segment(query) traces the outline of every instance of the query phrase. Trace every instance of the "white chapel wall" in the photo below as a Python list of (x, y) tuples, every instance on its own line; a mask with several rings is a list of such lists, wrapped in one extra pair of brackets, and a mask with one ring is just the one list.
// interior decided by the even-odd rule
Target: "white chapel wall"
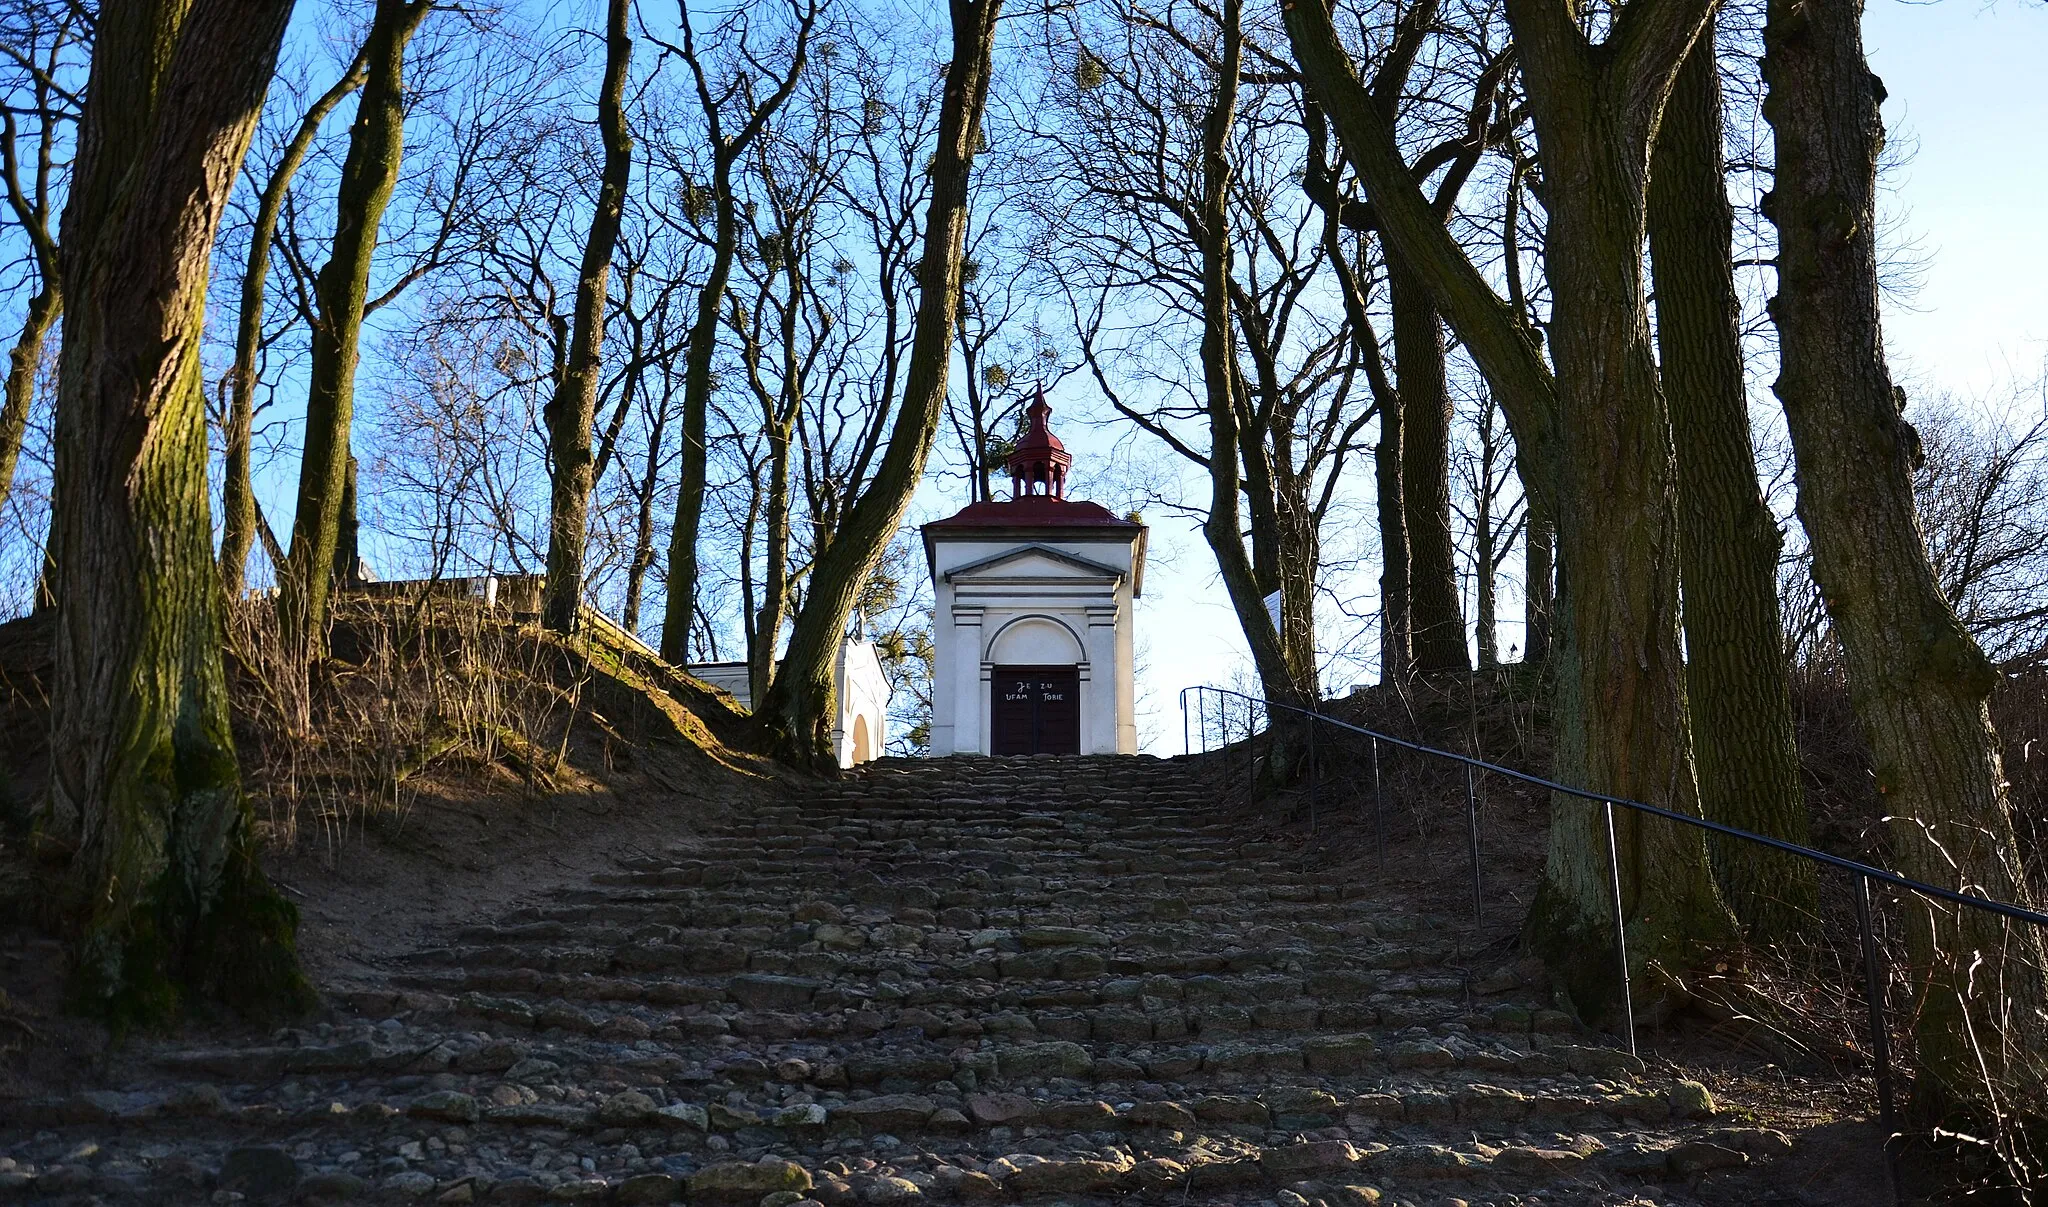
[[(1132, 540), (1122, 533), (1112, 540), (1022, 538), (1012, 534), (988, 539), (940, 539), (933, 543), (935, 594), (935, 680), (931, 754), (982, 753), (990, 749), (989, 716), (990, 670), (997, 665), (1078, 665), (1081, 669), (1081, 748), (1086, 753), (1135, 753), (1137, 749), (1132, 673), (1133, 625)], [(1051, 566), (1029, 555), (1034, 546), (1104, 567), (1106, 574), (1070, 564)], [(1022, 554), (1018, 560), (976, 571), (973, 566), (1009, 554)]]

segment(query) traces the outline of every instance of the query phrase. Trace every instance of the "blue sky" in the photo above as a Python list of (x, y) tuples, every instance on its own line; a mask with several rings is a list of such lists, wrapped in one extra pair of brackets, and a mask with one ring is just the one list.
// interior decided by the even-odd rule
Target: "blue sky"
[(1918, 4), (1873, 0), (1866, 14), (1867, 51), (1890, 96), (1883, 109), (1888, 128), (1914, 137), (1918, 149), (1894, 181), (1906, 233), (1916, 237), (1927, 260), (1927, 276), (1910, 309), (1897, 308), (1886, 317), (1895, 370), (1915, 392), (1949, 390), (1965, 396), (1992, 395), (2040, 376), (2048, 349), (2048, 170), (2039, 151), (2048, 127), (2048, 96), (2041, 88), (2043, 64), (2048, 62), (2048, 7), (2007, 1), (1989, 6), (1960, 2)]

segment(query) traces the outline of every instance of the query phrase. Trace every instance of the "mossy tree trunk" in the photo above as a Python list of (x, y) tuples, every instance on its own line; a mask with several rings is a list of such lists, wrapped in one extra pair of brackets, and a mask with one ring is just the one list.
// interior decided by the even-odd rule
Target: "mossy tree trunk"
[(659, 653), (678, 667), (690, 659), (689, 637), (696, 612), (697, 550), (708, 478), (708, 416), (721, 314), (738, 246), (740, 224), (733, 189), (733, 170), (791, 94), (805, 68), (811, 34), (820, 15), (823, 0), (801, 0), (787, 72), (758, 100), (750, 91), (740, 93), (750, 101), (747, 118), (728, 134), (729, 117), (697, 49), (686, 2), (678, 51), (691, 72), (698, 101), (707, 125), (707, 151), (711, 166), (709, 187), (713, 224), (710, 268), (698, 294), (696, 313), (688, 333), (685, 350), (684, 395), (680, 427), (680, 485), (667, 556), (667, 587)]
[[(1564, 0), (1511, 0), (1508, 5), (1548, 188), (1544, 263), (1553, 291), (1552, 348), (1558, 367), (1559, 485), (1556, 514), (1560, 561), (1570, 574), (1564, 589), (1557, 712), (1558, 774), (1567, 783), (1688, 813), (1698, 813), (1680, 638), (1678, 482), (1668, 414), (1654, 362), (1642, 273), (1650, 143), (1673, 78), (1711, 10), (1711, 0), (1629, 0), (1606, 44), (1591, 45)], [(1599, 807), (1562, 794), (1555, 799), (1545, 869), (1525, 932), (1583, 1011), (1608, 1017), (1618, 1001), (1605, 836)], [(1733, 919), (1715, 891), (1700, 831), (1616, 809), (1615, 814), (1630, 962), (1687, 970), (1733, 934)]]
[[(1775, 519), (1761, 496), (1749, 423), (1731, 250), (1733, 218), (1725, 187), (1721, 90), (1712, 23), (1708, 24), (1678, 74), (1657, 135), (1648, 194), (1648, 224), (1657, 308), (1657, 340), (1677, 462), (1687, 690), (1702, 811), (1713, 820), (1803, 844), (1809, 834), (1796, 745), (1776, 582), (1780, 539)], [(1813, 865), (1743, 841), (1709, 840), (1711, 863), (1724, 898), (1753, 939), (1782, 940), (1811, 924), (1817, 894)]]
[[(1945, 600), (1927, 554), (1911, 490), (1918, 445), (1885, 361), (1880, 323), (1875, 198), (1883, 89), (1864, 58), (1858, 0), (1772, 0), (1766, 12), (1763, 111), (1773, 130), (1777, 173), (1764, 209), (1779, 233), (1779, 291), (1769, 305), (1782, 342), (1777, 393), (1784, 406), (1796, 462), (1799, 515), (1813, 550), (1813, 572), (1846, 663), (1851, 700), (1873, 760), (1873, 777), (1885, 803), (1894, 867), (1907, 876), (1993, 899), (2026, 900), (1998, 743), (1985, 702), (1999, 676)], [(2038, 1103), (2044, 1008), (2043, 953), (2039, 932), (1978, 912), (1911, 899), (1904, 905), (1918, 1071), (1913, 1094), (1919, 1112), (1936, 1119), (1962, 1108), (1990, 1109), (2012, 1089)]]
[(433, 6), (433, 0), (378, 0), (362, 53), (366, 74), (350, 133), (336, 201), (336, 228), (329, 258), (315, 277), (313, 296), (318, 316), (313, 323), (303, 452), (287, 567), (280, 573), (280, 617), (286, 638), (310, 658), (323, 654), (349, 474), (354, 380), (378, 227), (395, 187), (403, 156), (404, 60), (407, 45)]
[(902, 400), (877, 470), (813, 565), (804, 603), (796, 617), (780, 672), (756, 710), (783, 756), (810, 765), (834, 766), (828, 740), (835, 708), (834, 664), (858, 595), (898, 529), (921, 478), (945, 405), (952, 338), (961, 285), (961, 262), (968, 222), (969, 182), (987, 96), (999, 0), (950, 0), (951, 50), (944, 78), (935, 146), (928, 170), (931, 191), (918, 276), (918, 301)]
[(363, 84), (366, 64), (360, 53), (345, 74), (309, 107), (264, 184), (251, 228), (238, 310), (234, 363), (229, 373), (229, 402), (224, 431), (223, 508), (219, 570), (228, 600), (239, 600), (245, 591), (247, 559), (258, 537), (257, 507), (251, 479), (255, 397), (272, 244), (285, 197), (321, 125), (339, 103)]
[(190, 997), (212, 998), (250, 1009), (303, 1007), (311, 998), (294, 956), (295, 912), (263, 878), (231, 738), (223, 663), (219, 584), (212, 559), (200, 342), (211, 242), (256, 121), (292, 6), (285, 0), (110, 0), (102, 4), (61, 242), (69, 305), (59, 384), (53, 582), (59, 611), (51, 711), (50, 833), (72, 847), (69, 877), (76, 932), (72, 986), (75, 1005), (121, 1025), (165, 1021)]
[(605, 68), (598, 98), (598, 128), (605, 148), (599, 190), (580, 263), (567, 360), (545, 413), (549, 430), (551, 482), (550, 535), (542, 612), (545, 625), (558, 633), (572, 633), (578, 628), (582, 598), (590, 496), (596, 482), (592, 445), (610, 271), (622, 221), (624, 194), (630, 180), (633, 150), (623, 106), (632, 48), (628, 0), (608, 0)]

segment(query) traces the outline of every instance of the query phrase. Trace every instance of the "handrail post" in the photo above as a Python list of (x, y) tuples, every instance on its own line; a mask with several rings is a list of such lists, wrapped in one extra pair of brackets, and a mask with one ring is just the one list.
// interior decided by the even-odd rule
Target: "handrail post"
[(1386, 868), (1385, 856), (1383, 795), (1380, 764), (1380, 740), (1375, 736), (1371, 740), (1374, 807), (1374, 830), (1377, 861), (1380, 873), (1384, 875)]
[(1244, 742), (1246, 779), (1246, 803), (1251, 805), (1255, 800), (1254, 784), (1255, 778), (1255, 764), (1252, 738), (1254, 723), (1251, 698), (1247, 694), (1243, 696), (1245, 707), (1246, 731)]
[(1187, 688), (1183, 688), (1180, 693), (1179, 700), (1183, 721), (1184, 756), (1192, 754), (1187, 703)]
[(1310, 713), (1307, 720), (1307, 753), (1309, 777), (1309, 807), (1312, 836), (1319, 831), (1318, 793), (1318, 781), (1316, 759), (1316, 727), (1315, 715)]
[(1475, 925), (1483, 925), (1483, 897), (1481, 871), (1478, 820), (1476, 803), (1475, 774), (1473, 766), (1467, 762), (1465, 770), (1468, 810), (1468, 835), (1471, 869)]
[(1871, 912), (1868, 875), (1859, 873), (1854, 876), (1854, 897), (1861, 940), (1866, 986), (1866, 1005), (1871, 1032), (1875, 1087), (1879, 1098), (1880, 1120), (1885, 1134), (1883, 1146), (1895, 1203), (1901, 1199), (1898, 1169), (1894, 1141), (1899, 1132), (1895, 1111), (1888, 1029), (1885, 1019), (1883, 979), (1879, 963)]
[(1616, 951), (1621, 983), (1625, 1033), (1630, 1054), (1637, 1055), (1637, 1048), (1629, 968), (1626, 942), (1621, 880), (1612, 801), (1602, 801), (1612, 886), (1612, 914), (1616, 940)]

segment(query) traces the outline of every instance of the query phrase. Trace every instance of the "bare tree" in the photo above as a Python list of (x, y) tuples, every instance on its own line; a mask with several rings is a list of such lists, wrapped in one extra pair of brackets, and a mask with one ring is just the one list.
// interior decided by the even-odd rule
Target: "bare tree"
[[(1209, 484), (1204, 530), (1265, 689), (1275, 699), (1313, 699), (1319, 679), (1314, 602), (1322, 566), (1323, 526), (1341, 502), (1342, 468), (1365, 445), (1360, 433), (1371, 415), (1358, 379), (1365, 352), (1354, 337), (1337, 270), (1346, 254), (1293, 180), (1308, 145), (1299, 99), (1283, 78), (1250, 71), (1241, 13), (1180, 6), (1156, 11), (1112, 3), (1074, 15), (1051, 41), (1050, 97), (1031, 136), (1056, 166), (1035, 187), (1060, 290), (1066, 295), (1084, 365), (1118, 414), (1204, 472)], [(1198, 378), (1183, 363), (1190, 346), (1200, 346)], [(1238, 55), (1235, 83), (1222, 62)], [(1266, 604), (1278, 595), (1278, 623)]]
[[(1598, 44), (1555, 0), (1514, 0), (1506, 7), (1543, 164), (1546, 210), (1544, 265), (1552, 296), (1552, 347), (1560, 374), (1553, 384), (1519, 314), (1496, 294), (1420, 193), (1386, 119), (1361, 84), (1324, 3), (1314, 0), (1287, 9), (1288, 30), (1309, 89), (1330, 114), (1349, 161), (1367, 182), (1389, 251), (1410, 266), (1485, 373), (1513, 429), (1531, 496), (1557, 523), (1569, 615), (1556, 704), (1561, 779), (1696, 813), (1678, 624), (1676, 485), (1668, 421), (1650, 346), (1641, 268), (1650, 141), (1673, 78), (1712, 6), (1712, 0), (1630, 0)], [(1546, 870), (1527, 930), (1583, 1008), (1598, 1012), (1618, 1004), (1620, 986), (1607, 951), (1612, 899), (1597, 811), (1572, 797), (1555, 800)], [(1621, 817), (1625, 911), (1630, 915), (1631, 959), (1685, 967), (1733, 928), (1708, 872), (1704, 842), (1688, 828)], [(1430, 20), (1427, 4), (1402, 21)]]
[[(1687, 695), (1703, 814), (1721, 822), (1795, 842), (1806, 842), (1808, 830), (1776, 588), (1780, 539), (1777, 523), (1761, 494), (1751, 434), (1732, 260), (1733, 215), (1727, 196), (1723, 158), (1723, 103), (1714, 23), (1710, 20), (1680, 70), (1656, 137), (1647, 212), (1656, 296), (1656, 332), (1678, 473)], [(1717, 882), (1746, 931), (1757, 939), (1783, 939), (1809, 924), (1818, 895), (1812, 865), (1745, 842), (1713, 842), (1709, 847)]]
[(789, 757), (811, 763), (824, 757), (834, 700), (833, 665), (850, 617), (867, 578), (884, 555), (921, 478), (943, 411), (967, 225), (971, 167), (981, 139), (981, 123), (988, 90), (999, 0), (951, 0), (952, 45), (944, 81), (936, 147), (929, 169), (930, 202), (924, 229), (924, 250), (918, 269), (918, 304), (900, 407), (878, 467), (811, 568), (809, 591), (795, 621), (782, 670), (759, 711), (781, 750)]
[[(350, 436), (359, 345), (379, 224), (397, 182), (403, 153), (404, 67), (407, 46), (433, 6), (433, 0), (378, 0), (362, 54), (367, 68), (337, 194), (335, 232), (330, 257), (317, 275), (304, 445), (288, 565), (281, 570), (279, 609), (283, 627), (296, 647), (315, 655), (324, 649), (326, 620), (344, 519), (355, 516), (344, 504), (351, 473)], [(353, 561), (344, 571), (354, 576)]]
[[(699, 50), (687, 0), (680, 0), (680, 44), (661, 43), (665, 51), (683, 60), (702, 114), (710, 163), (709, 193), (711, 266), (701, 289), (688, 343), (681, 428), (681, 479), (669, 550), (667, 603), (660, 646), (664, 658), (679, 664), (688, 660), (689, 637), (696, 599), (697, 544), (706, 488), (707, 425), (714, 361), (725, 293), (738, 249), (740, 217), (733, 189), (733, 170), (790, 94), (804, 70), (813, 31), (823, 10), (822, 0), (790, 0), (787, 50), (771, 67), (755, 40), (756, 14), (742, 7), (717, 32), (729, 64), (723, 71)], [(756, 95), (762, 80), (767, 81), (764, 95)]]
[(258, 508), (251, 478), (259, 356), (261, 352), (273, 239), (290, 186), (326, 118), (341, 101), (362, 85), (367, 73), (367, 63), (360, 52), (341, 77), (309, 106), (266, 177), (250, 228), (238, 310), (233, 365), (228, 374), (229, 403), (224, 421), (223, 508), (220, 573), (229, 600), (239, 599), (245, 590), (247, 559), (258, 534)]
[(0, 36), (6, 39), (12, 58), (4, 85), (9, 95), (0, 112), (0, 176), (4, 176), (8, 212), (28, 240), (33, 281), (22, 324), (9, 354), (4, 393), (0, 395), (0, 507), (8, 500), (27, 428), (45, 341), (63, 309), (58, 250), (51, 211), (62, 189), (69, 127), (77, 120), (78, 99), (62, 81), (76, 75), (78, 57), (89, 47), (90, 27), (82, 10), (74, 4), (19, 0), (6, 11)]
[(551, 628), (564, 633), (577, 629), (583, 598), (589, 499), (597, 475), (592, 446), (611, 264), (620, 229), (633, 158), (633, 143), (626, 124), (625, 94), (632, 44), (627, 27), (629, 0), (607, 0), (605, 71), (598, 99), (598, 125), (604, 145), (603, 171), (578, 273), (575, 306), (565, 363), (546, 413), (550, 431), (552, 491), (547, 585), (543, 605), (544, 620)]

